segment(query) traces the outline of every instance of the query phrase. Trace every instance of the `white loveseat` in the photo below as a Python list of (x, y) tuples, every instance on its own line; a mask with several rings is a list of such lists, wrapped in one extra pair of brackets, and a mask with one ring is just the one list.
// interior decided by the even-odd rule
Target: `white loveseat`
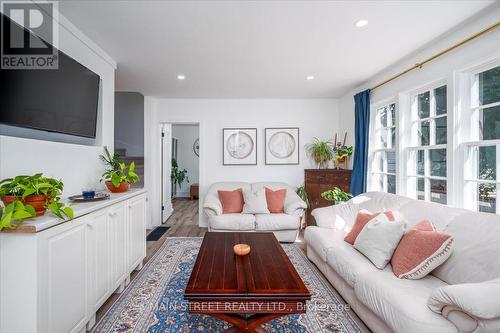
[[(376, 333), (386, 332), (417, 333), (427, 332), (438, 333), (450, 333), (463, 332), (486, 333), (500, 332), (500, 215), (479, 213), (438, 204), (414, 200), (409, 198), (385, 193), (372, 192), (357, 196), (344, 204), (317, 209), (312, 212), (318, 225), (306, 228), (307, 256), (323, 273), (370, 329)], [(398, 211), (402, 218), (408, 221), (408, 228), (425, 219), (432, 221), (438, 229), (452, 235), (454, 239), (454, 251), (449, 259), (427, 276), (419, 280), (407, 280), (399, 279), (393, 274), (390, 264), (383, 270), (377, 269), (369, 260), (343, 239), (353, 223), (359, 209), (366, 209), (374, 212), (385, 210)]]
[[(297, 195), (292, 187), (286, 183), (274, 182), (261, 182), (257, 183), (235, 182), (219, 182), (212, 185), (209, 189), (205, 198), (203, 209), (208, 218), (208, 227), (209, 231), (243, 231), (247, 232), (256, 231), (262, 232), (266, 231), (273, 232), (280, 242), (295, 242), (300, 228), (301, 220), (307, 206), (305, 202)], [(230, 191), (239, 189), (256, 191), (264, 187), (274, 190), (281, 189), (287, 189), (284, 207), (284, 213), (280, 214), (223, 214), (222, 204), (219, 199), (218, 190)]]

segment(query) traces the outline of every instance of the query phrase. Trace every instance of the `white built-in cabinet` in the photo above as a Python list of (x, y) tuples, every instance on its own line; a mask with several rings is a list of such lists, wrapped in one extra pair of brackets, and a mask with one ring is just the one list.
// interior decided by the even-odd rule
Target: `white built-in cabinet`
[(145, 225), (146, 193), (141, 192), (124, 200), (116, 199), (109, 205), (69, 221), (36, 233), (0, 233), (0, 333), (54, 333), (83, 332), (94, 325), (96, 312), (112, 293), (121, 292), (130, 280), (130, 273), (135, 269), (141, 269), (146, 254)]

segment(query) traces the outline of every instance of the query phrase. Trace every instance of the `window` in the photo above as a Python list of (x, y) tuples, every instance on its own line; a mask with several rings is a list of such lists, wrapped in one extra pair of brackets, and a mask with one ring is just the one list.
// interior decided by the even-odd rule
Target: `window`
[(372, 121), (370, 149), (370, 159), (369, 166), (370, 170), (369, 185), (369, 190), (382, 191), (392, 193), (396, 193), (396, 103), (388, 103), (376, 108)]
[(424, 200), (447, 204), (447, 85), (439, 85), (430, 89), (419, 92), (411, 96), (410, 142), (408, 150), (408, 194), (420, 200)]
[(469, 140), (463, 144), (465, 157), (464, 178), (464, 207), (478, 211), (494, 213), (500, 213), (500, 206), (497, 198), (500, 192), (500, 180), (499, 176), (500, 170), (500, 66), (496, 65), (487, 69), (483, 68), (478, 71), (471, 73), (470, 82), (470, 107), (465, 110), (470, 120)]

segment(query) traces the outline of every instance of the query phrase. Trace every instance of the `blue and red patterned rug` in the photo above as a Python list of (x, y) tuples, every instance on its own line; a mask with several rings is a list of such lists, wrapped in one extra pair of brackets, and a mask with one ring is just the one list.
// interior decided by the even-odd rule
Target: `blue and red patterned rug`
[[(91, 332), (148, 332), (152, 333), (179, 332), (222, 332), (230, 326), (225, 322), (209, 316), (188, 313), (187, 304), (182, 297), (201, 244), (201, 238), (167, 238), (164, 244), (125, 290)], [(312, 294), (312, 298), (308, 305), (306, 314), (285, 316), (269, 322), (263, 327), (269, 332), (316, 332), (358, 333), (362, 331), (353, 318), (354, 314), (337, 295), (329, 283), (298, 247), (293, 244), (283, 244), (284, 249)]]

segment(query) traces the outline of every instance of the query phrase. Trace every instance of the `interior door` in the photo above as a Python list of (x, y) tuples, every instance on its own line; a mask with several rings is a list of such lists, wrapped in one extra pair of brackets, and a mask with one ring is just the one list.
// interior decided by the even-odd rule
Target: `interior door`
[(161, 140), (162, 152), (161, 156), (162, 166), (162, 188), (161, 192), (162, 208), (162, 223), (164, 223), (172, 213), (173, 209), (171, 199), (172, 194), (171, 191), (171, 180), (170, 176), (171, 172), (172, 146), (172, 124), (161, 124)]

